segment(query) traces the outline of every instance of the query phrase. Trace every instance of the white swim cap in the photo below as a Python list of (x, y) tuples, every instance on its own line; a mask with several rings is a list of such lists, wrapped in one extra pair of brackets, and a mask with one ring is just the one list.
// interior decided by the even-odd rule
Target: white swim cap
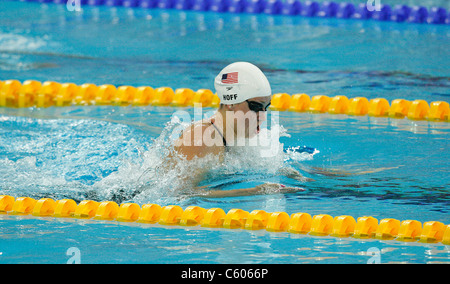
[(243, 102), (251, 98), (269, 96), (272, 94), (270, 85), (266, 77), (260, 69), (251, 63), (245, 62), (236, 62), (225, 67), (217, 76), (214, 83), (217, 94), (219, 96), (221, 104), (235, 104)]

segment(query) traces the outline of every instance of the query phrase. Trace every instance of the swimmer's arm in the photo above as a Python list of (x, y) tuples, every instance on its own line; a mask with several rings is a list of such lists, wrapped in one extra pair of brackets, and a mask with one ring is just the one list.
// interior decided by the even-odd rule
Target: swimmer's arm
[(395, 169), (400, 167), (401, 166), (394, 167), (390, 167), (378, 168), (370, 170), (360, 171), (354, 172), (350, 172), (334, 169), (326, 169), (318, 167), (310, 167), (300, 166), (301, 169), (306, 172), (313, 174), (317, 174), (326, 176), (331, 177), (338, 177), (353, 176), (366, 174), (375, 173), (387, 170)]
[(276, 172), (279, 174), (289, 178), (294, 179), (301, 182), (309, 182), (314, 181), (314, 179), (303, 176), (299, 171), (290, 167), (282, 167)]
[(259, 185), (253, 188), (249, 188), (229, 190), (206, 190), (202, 188), (197, 188), (198, 194), (195, 196), (200, 196), (213, 198), (230, 197), (248, 196), (273, 194), (280, 193), (294, 193), (304, 191), (304, 188), (292, 187), (288, 187), (281, 184), (271, 183), (264, 183), (266, 184)]

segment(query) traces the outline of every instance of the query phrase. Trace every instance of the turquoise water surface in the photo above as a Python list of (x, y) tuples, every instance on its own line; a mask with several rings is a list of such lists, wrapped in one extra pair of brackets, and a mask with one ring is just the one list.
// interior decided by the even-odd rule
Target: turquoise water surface
[[(268, 128), (280, 130), (280, 151), (262, 159), (250, 149), (228, 155), (228, 163), (214, 168), (202, 184), (215, 189), (246, 188), (264, 182), (275, 182), (305, 188), (303, 192), (240, 197), (208, 198), (195, 196), (173, 171), (165, 175), (158, 175), (174, 130), (179, 124), (175, 118), (182, 111), (194, 117), (194, 108), (155, 107), (73, 106), (64, 108), (30, 109), (0, 108), (0, 194), (38, 198), (113, 200), (118, 202), (155, 203), (162, 205), (176, 204), (184, 208), (193, 205), (209, 208), (278, 211), (294, 213), (364, 216), (450, 223), (449, 123), (338, 115), (270, 111)], [(266, 73), (274, 92), (305, 93), (312, 95), (344, 95), (350, 97), (423, 99), (429, 101), (449, 101), (450, 53), (448, 48), (450, 35), (448, 26), (389, 23), (369, 21), (235, 14), (227, 14), (101, 7), (84, 7), (82, 13), (69, 12), (61, 5), (0, 1), (0, 80), (10, 79), (124, 85), (200, 89), (213, 89), (213, 78), (225, 65), (238, 60), (254, 62)], [(379, 252), (381, 263), (399, 262), (414, 263), (448, 263), (450, 259), (449, 247), (442, 245), (310, 236), (260, 231), (190, 228), (82, 220), (0, 215), (0, 263), (67, 263), (71, 247), (80, 250), (82, 263), (368, 263), (374, 251)], [(296, 170), (313, 181), (293, 179), (285, 171)], [(301, 153), (292, 150), (299, 146), (315, 150)], [(207, 107), (202, 113), (207, 116), (215, 110)], [(318, 168), (333, 172), (325, 176)]]

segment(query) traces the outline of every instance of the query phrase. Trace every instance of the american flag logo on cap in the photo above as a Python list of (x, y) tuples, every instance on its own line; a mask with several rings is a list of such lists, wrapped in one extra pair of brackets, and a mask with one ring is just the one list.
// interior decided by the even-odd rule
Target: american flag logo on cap
[(230, 72), (232, 73), (223, 74), (222, 77), (221, 82), (224, 83), (229, 84), (233, 84), (238, 83), (238, 72)]

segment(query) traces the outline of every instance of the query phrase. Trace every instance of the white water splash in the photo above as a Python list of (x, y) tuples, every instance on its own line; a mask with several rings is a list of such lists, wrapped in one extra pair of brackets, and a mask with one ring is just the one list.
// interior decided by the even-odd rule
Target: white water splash
[[(271, 131), (277, 131), (281, 137), (289, 137), (284, 128), (279, 124), (272, 125), (271, 129), (262, 128), (259, 134), (252, 139), (260, 139), (261, 145), (269, 145), (273, 151), (271, 155), (265, 156), (261, 154), (265, 147), (245, 146), (230, 147), (223, 160), (213, 156), (187, 161), (175, 154), (171, 143), (178, 137), (173, 135), (175, 129), (183, 129), (189, 125), (174, 117), (164, 128), (160, 136), (147, 145), (129, 137), (134, 133), (125, 125), (85, 120), (37, 120), (38, 127), (35, 119), (29, 120), (13, 119), (8, 123), (17, 123), (19, 129), (21, 124), (23, 129), (13, 130), (23, 132), (11, 139), (16, 139), (21, 136), (30, 136), (16, 143), (14, 147), (9, 149), (9, 153), (27, 152), (29, 156), (17, 158), (0, 158), (0, 176), (6, 177), (0, 183), (0, 193), (18, 196), (26, 195), (38, 198), (44, 197), (103, 200), (113, 200), (119, 202), (131, 201), (139, 203), (149, 202), (163, 204), (191, 197), (198, 184), (212, 185), (250, 181), (261, 183), (262, 179), (277, 176), (280, 170), (288, 166), (285, 161), (292, 160), (299, 161), (313, 158), (311, 154), (290, 151), (284, 152), (278, 136), (271, 135)], [(14, 144), (7, 135), (0, 140), (6, 144)], [(198, 176), (201, 180), (194, 178), (200, 169), (207, 169), (206, 173)], [(33, 128), (32, 134), (27, 130)]]

